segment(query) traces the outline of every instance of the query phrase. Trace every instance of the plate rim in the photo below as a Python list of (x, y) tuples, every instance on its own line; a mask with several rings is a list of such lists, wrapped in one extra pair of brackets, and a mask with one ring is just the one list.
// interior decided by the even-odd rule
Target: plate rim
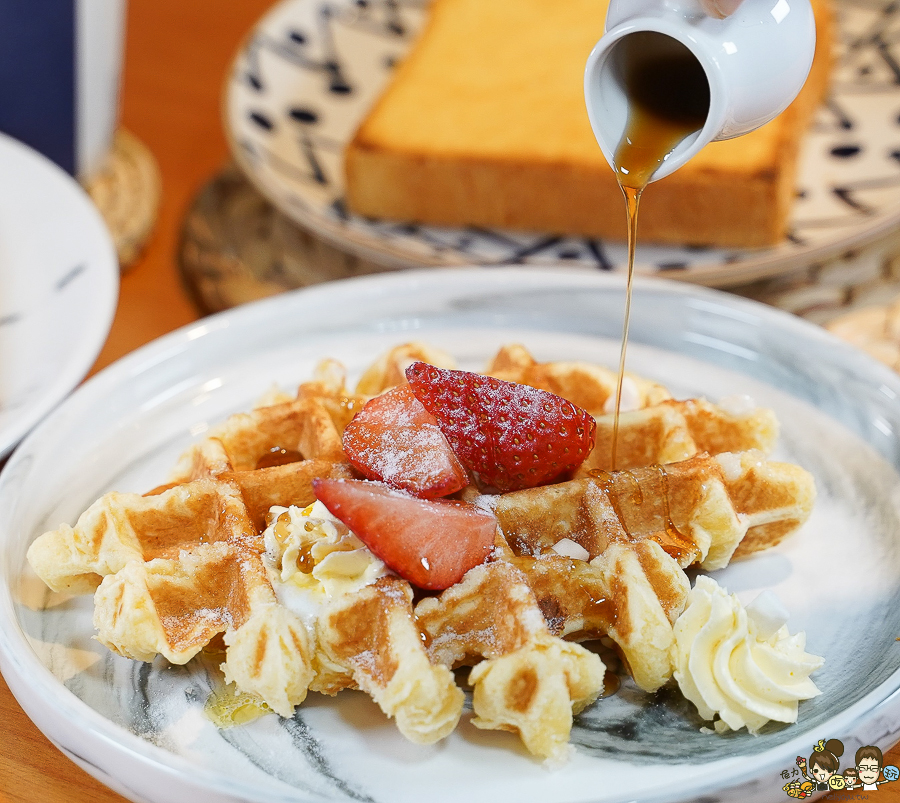
[[(588, 286), (624, 287), (623, 276), (550, 268), (469, 266), (357, 277), (300, 289), (228, 310), (184, 326), (149, 343), (114, 362), (82, 384), (26, 437), (22, 449), (15, 452), (0, 477), (0, 501), (14, 490), (22, 464), (30, 460), (29, 451), (74, 407), (77, 411), (103, 395), (107, 387), (129, 377), (157, 368), (181, 352), (176, 347), (206, 337), (225, 337), (243, 322), (269, 318), (271, 308), (300, 304), (314, 297), (339, 299), (348, 293), (370, 298), (371, 285), (382, 286), (385, 293), (398, 284), (409, 285), (409, 289), (435, 280), (458, 281), (459, 274), (489, 276), (506, 283), (511, 276), (549, 285), (563, 281)], [(65, 727), (86, 725), (96, 744), (114, 748), (107, 766), (115, 766), (116, 750), (152, 770), (173, 774), (178, 782), (227, 795), (244, 790), (258, 795), (245, 799), (272, 801), (280, 798), (272, 792), (259, 795), (257, 788), (192, 763), (182, 756), (147, 741), (102, 715), (70, 691), (42, 662), (18, 627), (12, 588), (0, 578), (0, 667), (20, 705), (34, 719), (44, 716), (38, 708), (53, 709), (53, 701), (72, 712), (72, 718), (64, 720)], [(730, 307), (774, 320), (863, 358), (861, 365), (867, 374), (873, 370), (893, 389), (900, 392), (900, 377), (867, 355), (821, 328), (778, 309), (715, 290), (654, 277), (636, 277), (635, 288), (660, 288), (677, 295), (715, 299)], [(734, 758), (720, 759), (707, 766), (716, 768), (716, 777), (735, 783), (713, 783), (688, 789), (662, 792), (646, 800), (684, 800), (707, 791), (723, 791), (757, 777), (802, 745), (807, 745), (813, 732), (801, 726), (795, 737), (748, 758), (755, 769), (735, 775), (729, 767)], [(828, 721), (843, 733), (857, 730), (879, 716), (900, 715), (900, 667), (873, 690)], [(103, 764), (86, 760), (82, 766), (105, 783), (104, 774), (118, 780)], [(296, 790), (293, 800), (319, 799)], [(33, 700), (35, 683), (47, 693)], [(59, 744), (46, 729), (35, 722), (54, 744)], [(0, 511), (0, 527), (9, 513)], [(26, 687), (27, 699), (23, 699), (21, 685)]]

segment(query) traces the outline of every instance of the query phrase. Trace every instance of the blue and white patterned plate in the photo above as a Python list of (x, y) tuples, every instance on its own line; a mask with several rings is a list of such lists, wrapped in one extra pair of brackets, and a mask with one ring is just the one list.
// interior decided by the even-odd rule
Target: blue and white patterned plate
[(0, 458), (4, 455), (83, 378), (92, 365), (107, 336), (116, 306), (119, 270), (114, 247), (103, 220), (89, 198), (71, 177), (43, 156), (15, 140), (0, 134), (0, 339)]
[(21, 705), (53, 742), (89, 772), (133, 800), (154, 803), (308, 802), (428, 803), (619, 803), (623, 801), (755, 803), (783, 797), (784, 774), (822, 738), (841, 738), (849, 758), (862, 743), (886, 749), (900, 738), (900, 460), (900, 377), (817, 327), (768, 307), (691, 285), (641, 278), (636, 284), (629, 368), (667, 384), (677, 396), (746, 394), (774, 409), (782, 425), (776, 458), (790, 460), (813, 472), (819, 493), (811, 519), (785, 543), (715, 574), (720, 582), (746, 602), (763, 589), (773, 589), (791, 612), (790, 629), (806, 631), (810, 652), (826, 656), (826, 665), (813, 676), (823, 695), (802, 703), (796, 726), (767, 726), (760, 736), (704, 734), (702, 723), (674, 687), (648, 696), (629, 683), (579, 716), (571, 737), (578, 750), (568, 764), (552, 772), (527, 755), (514, 734), (479, 731), (465, 719), (448, 739), (429, 747), (408, 744), (365, 694), (346, 690), (333, 699), (312, 693), (289, 720), (273, 715), (220, 732), (202, 714), (214, 673), (211, 662), (194, 661), (184, 667), (140, 663), (114, 656), (92, 638), (92, 598), (51, 594), (26, 567), (25, 550), (34, 537), (76, 517), (104, 491), (145, 491), (163, 482), (178, 454), (216, 422), (249, 406), (275, 382), (288, 389), (309, 376), (318, 359), (335, 356), (348, 366), (351, 382), (383, 349), (416, 338), (452, 352), (464, 368), (480, 368), (502, 343), (522, 342), (540, 359), (583, 359), (616, 364), (624, 293), (621, 277), (577, 270), (498, 267), (401, 272), (317, 286), (237, 308), (182, 329), (128, 356), (84, 384), (18, 448), (0, 477), (0, 670)]
[[(371, 221), (348, 213), (343, 202), (343, 150), (370, 106), (390, 78), (392, 67), (411, 45), (427, 16), (428, 0), (282, 0), (261, 20), (237, 56), (226, 91), (225, 124), (236, 160), (260, 191), (280, 210), (313, 232), (350, 252), (392, 267), (467, 264), (569, 264), (614, 271), (625, 267), (624, 244), (576, 237)], [(809, 266), (875, 240), (900, 223), (900, 51), (896, 34), (900, 26), (900, 7), (886, 0), (838, 0), (839, 34), (831, 95), (805, 140), (789, 236), (783, 244), (763, 251), (639, 246), (638, 270), (721, 287)]]

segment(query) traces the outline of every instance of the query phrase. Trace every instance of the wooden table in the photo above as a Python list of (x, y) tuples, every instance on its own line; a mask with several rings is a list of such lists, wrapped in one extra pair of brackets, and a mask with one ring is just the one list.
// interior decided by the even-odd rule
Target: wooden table
[[(123, 277), (119, 305), (110, 336), (92, 371), (99, 370), (137, 347), (200, 317), (181, 284), (175, 261), (181, 220), (197, 190), (228, 158), (220, 114), (221, 92), (228, 64), (242, 37), (270, 4), (269, 0), (129, 0), (128, 34), (123, 94), (123, 124), (147, 144), (160, 164), (163, 181), (163, 197), (157, 229), (142, 258)], [(111, 803), (124, 800), (79, 769), (53, 747), (24, 714), (0, 678), (0, 803)], [(878, 789), (877, 801), (900, 803), (900, 781)], [(900, 765), (900, 746), (891, 752), (885, 762)], [(834, 798), (853, 799), (853, 795), (835, 793)], [(781, 795), (773, 779), (773, 799)], [(824, 738), (841, 736), (822, 733)]]

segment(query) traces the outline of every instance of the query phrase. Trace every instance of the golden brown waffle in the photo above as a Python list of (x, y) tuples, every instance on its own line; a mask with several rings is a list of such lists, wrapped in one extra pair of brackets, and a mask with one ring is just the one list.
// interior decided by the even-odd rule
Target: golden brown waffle
[(237, 486), (208, 477), (149, 496), (108, 493), (81, 515), (74, 528), (65, 525), (36, 539), (27, 555), (34, 569), (53, 590), (86, 591), (96, 588), (94, 618), (98, 639), (116, 653), (147, 662), (159, 654), (176, 665), (186, 663), (221, 632), (238, 647), (227, 648), (227, 663), (245, 690), (259, 692), (260, 680), (274, 674), (282, 679), (273, 694), (263, 695), (270, 707), (286, 716), (305, 696), (310, 676), (310, 650), (304, 626), (295, 615), (278, 606), (261, 560), (262, 541), (249, 518)]
[(341, 435), (324, 405), (316, 398), (302, 398), (258, 408), (249, 413), (239, 413), (231, 416), (221, 425), (213, 429), (207, 438), (192, 446), (178, 461), (171, 477), (172, 482), (186, 482), (201, 476), (217, 476), (226, 471), (247, 471), (305, 459), (328, 460), (335, 463), (346, 462), (341, 448)]
[(444, 737), (454, 729), (461, 715), (464, 697), (448, 667), (429, 661), (413, 612), (411, 586), (396, 576), (386, 576), (352, 594), (344, 594), (329, 604), (317, 619), (316, 628), (318, 677), (311, 688), (330, 694), (353, 685), (368, 693), (387, 715), (395, 718), (398, 728), (410, 740), (419, 743), (431, 743)]
[[(775, 544), (805, 521), (810, 512), (815, 493), (811, 476), (795, 465), (765, 461), (759, 451), (713, 457), (704, 454), (676, 464), (609, 473), (555, 485), (500, 495), (492, 504), (503, 537), (496, 554), (522, 570), (553, 633), (584, 641), (608, 634), (618, 646), (637, 685), (652, 692), (671, 676), (672, 625), (683, 608), (690, 585), (681, 569), (696, 563), (707, 569), (722, 568), (736, 553), (743, 556)], [(583, 561), (555, 552), (564, 541), (583, 550)]]
[(598, 655), (551, 634), (523, 573), (506, 562), (492, 562), (471, 569), (460, 582), (437, 597), (424, 599), (416, 606), (416, 617), (429, 645), (427, 650), (433, 661), (449, 666), (475, 665), (470, 674), (476, 728), (516, 731), (531, 754), (556, 761), (565, 755), (574, 716), (602, 693), (605, 669)]
[(311, 482), (316, 478), (351, 478), (357, 475), (345, 458), (341, 443), (343, 428), (352, 416), (364, 403), (364, 398), (351, 395), (346, 391), (343, 368), (333, 361), (324, 361), (317, 367), (315, 378), (299, 387), (297, 398), (290, 399), (277, 390), (268, 393), (267, 400), (250, 412), (232, 415), (202, 440), (192, 445), (178, 460), (170, 478), (169, 487), (204, 477), (218, 478), (234, 483), (240, 491), (252, 522), (258, 531), (264, 529), (266, 514), (273, 505), (295, 505), (303, 507), (315, 501)]
[(684, 568), (695, 563), (708, 570), (725, 567), (740, 545), (740, 556), (776, 544), (809, 516), (815, 494), (813, 480), (807, 472), (792, 464), (767, 461), (761, 452), (752, 452), (700, 455), (678, 463), (616, 472), (598, 472), (597, 476), (501, 495), (493, 506), (504, 535), (516, 554), (538, 556), (549, 551), (563, 538), (572, 539), (587, 551), (590, 560), (602, 554), (611, 543), (653, 539)]
[[(211, 429), (207, 437), (191, 446), (179, 459), (170, 476), (170, 484), (184, 483), (201, 477), (214, 477), (234, 473), (243, 491), (252, 486), (256, 498), (262, 499), (266, 496), (263, 486), (290, 482), (303, 483), (303, 477), (326, 476), (352, 476), (341, 442), (344, 427), (368, 398), (347, 391), (344, 369), (337, 361), (324, 360), (317, 366), (313, 379), (300, 385), (294, 399), (277, 389), (271, 390), (251, 412), (232, 415), (221, 424)], [(248, 472), (284, 465), (295, 466), (294, 471), (253, 478)], [(303, 506), (314, 500), (310, 492), (306, 501), (297, 500), (293, 503)], [(301, 469), (296, 463), (310, 463)]]
[(308, 399), (315, 400), (327, 411), (338, 434), (342, 435), (345, 427), (371, 396), (350, 392), (346, 387), (346, 373), (343, 365), (332, 359), (324, 359), (318, 364), (310, 381), (302, 383), (298, 389), (296, 398), (301, 400)]
[[(753, 449), (768, 453), (772, 451), (778, 436), (778, 422), (771, 410), (750, 406), (745, 410), (732, 410), (701, 399), (678, 401), (669, 399), (634, 411), (621, 412), (620, 416), (616, 450), (616, 469), (625, 469), (678, 462), (703, 452), (712, 454), (747, 451)], [(593, 470), (612, 470), (612, 448), (615, 425), (615, 415), (607, 414), (596, 418), (597, 423), (594, 448), (575, 476), (584, 476)]]
[(550, 554), (542, 557), (516, 556), (510, 551), (506, 559), (524, 574), (552, 634), (576, 641), (586, 641), (608, 636), (615, 642), (636, 684), (645, 691), (655, 691), (671, 677), (672, 671), (669, 654), (673, 639), (672, 625), (684, 606), (689, 589), (687, 578), (677, 563), (655, 541), (643, 541), (632, 544), (614, 543), (591, 562)]
[(408, 366), (417, 361), (428, 363), (441, 368), (454, 369), (456, 365), (455, 361), (449, 354), (419, 342), (411, 342), (391, 349), (375, 361), (363, 374), (356, 387), (356, 393), (368, 397), (378, 395), (386, 390), (406, 382), (405, 371)]
[(254, 527), (259, 531), (264, 528), (269, 510), (274, 506), (293, 506), (304, 507), (314, 502), (313, 480), (317, 478), (352, 478), (357, 476), (349, 464), (323, 459), (308, 459), (286, 464), (253, 470), (224, 472), (219, 479), (230, 482), (239, 489)]
[(33, 567), (54, 589), (96, 588), (94, 621), (99, 640), (113, 651), (132, 659), (150, 661), (160, 654), (174, 664), (186, 663), (220, 633), (225, 633), (225, 677), (243, 691), (257, 694), (274, 710), (287, 717), (310, 689), (332, 693), (347, 687), (364, 688), (412, 741), (429, 742), (441, 738), (454, 728), (462, 709), (463, 696), (448, 668), (430, 664), (413, 617), (409, 583), (389, 576), (355, 594), (342, 596), (322, 612), (312, 638), (302, 620), (278, 603), (262, 559), (263, 544), (234, 483), (205, 478), (152, 495), (108, 494), (82, 515), (74, 528), (63, 527), (36, 540), (28, 555)]
[[(618, 373), (603, 366), (583, 362), (565, 361), (538, 363), (522, 345), (512, 344), (501, 348), (489, 364), (484, 373), (497, 378), (528, 385), (551, 392), (576, 404), (596, 418), (610, 411), (614, 405)], [(663, 386), (629, 373), (625, 373), (634, 397), (625, 409), (639, 409), (671, 398), (671, 394)]]
[[(703, 399), (673, 400), (668, 390), (659, 384), (629, 373), (625, 376), (618, 434), (615, 469), (624, 469), (682, 461), (702, 452), (717, 453), (755, 449), (770, 453), (778, 436), (778, 421), (770, 410), (755, 407), (747, 400), (737, 400), (731, 405), (715, 405)], [(575, 476), (586, 476), (591, 470), (612, 470), (612, 444), (615, 418), (613, 414), (617, 384), (617, 373), (605, 367), (583, 362), (554, 362), (538, 363), (523, 346), (516, 344), (502, 347), (487, 367), (486, 373), (501, 379), (526, 384), (552, 392), (580, 406), (592, 415), (597, 423), (594, 448)]]
[(147, 562), (159, 558), (177, 558), (180, 553), (198, 544), (228, 541), (255, 543), (259, 552), (260, 545), (247, 517), (243, 501), (234, 486), (207, 478), (173, 488), (151, 496), (113, 492), (101, 497), (79, 517), (74, 527), (64, 525), (39, 537), (29, 548), (28, 559), (34, 569), (52, 590), (78, 593), (93, 592), (105, 576), (117, 572), (131, 561)]

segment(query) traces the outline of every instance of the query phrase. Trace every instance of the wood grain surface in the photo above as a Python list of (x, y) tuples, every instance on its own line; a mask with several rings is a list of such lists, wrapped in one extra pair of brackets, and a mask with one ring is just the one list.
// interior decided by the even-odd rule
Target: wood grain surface
[[(182, 218), (199, 188), (228, 158), (220, 112), (223, 81), (232, 56), (248, 30), (271, 3), (267, 0), (130, 0), (122, 108), (122, 123), (151, 149), (159, 163), (163, 182), (163, 196), (157, 228), (144, 254), (122, 279), (120, 301), (110, 336), (95, 365), (94, 372), (149, 341), (200, 317), (182, 286), (176, 264), (176, 252)], [(124, 800), (75, 766), (49, 743), (22, 711), (0, 678), (0, 803), (112, 803)], [(869, 793), (830, 793), (831, 799), (863, 799), (864, 795), (885, 803), (900, 803), (900, 781)], [(779, 778), (773, 778), (772, 800), (790, 800), (780, 789)], [(900, 746), (886, 756), (886, 763), (900, 765)], [(839, 739), (841, 734), (818, 734)]]

